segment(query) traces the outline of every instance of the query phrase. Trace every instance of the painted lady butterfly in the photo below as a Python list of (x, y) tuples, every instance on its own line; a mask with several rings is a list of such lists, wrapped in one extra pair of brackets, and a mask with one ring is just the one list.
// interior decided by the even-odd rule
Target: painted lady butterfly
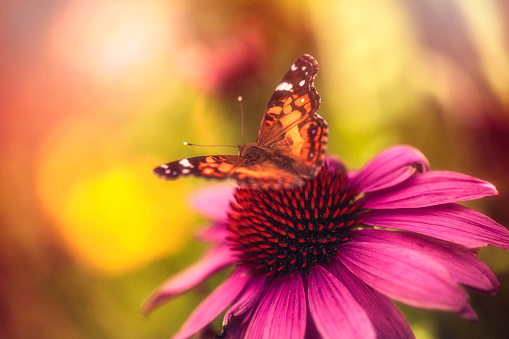
[(240, 185), (263, 187), (269, 187), (279, 185), (291, 186), (301, 183), (303, 178), (314, 177), (323, 164), (327, 144), (328, 126), (325, 120), (316, 113), (320, 105), (320, 97), (313, 83), (319, 67), (315, 59), (309, 55), (303, 55), (292, 64), (290, 68), (276, 88), (268, 104), (259, 129), (256, 143), (238, 146), (239, 155), (215, 155), (190, 158), (161, 165), (153, 170), (154, 174), (163, 179), (168, 180), (176, 179), (182, 176), (194, 176), (212, 179), (234, 178)]

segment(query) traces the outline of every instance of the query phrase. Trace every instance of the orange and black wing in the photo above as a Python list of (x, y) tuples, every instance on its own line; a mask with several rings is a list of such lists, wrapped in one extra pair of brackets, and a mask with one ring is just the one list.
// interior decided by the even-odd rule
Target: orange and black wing
[(202, 156), (184, 159), (168, 163), (161, 165), (153, 170), (153, 173), (160, 178), (166, 180), (174, 180), (181, 177), (190, 176), (221, 180), (231, 177), (237, 167), (242, 165), (245, 160), (242, 157), (234, 155), (212, 155), (210, 156)]
[(259, 129), (257, 142), (260, 146), (292, 159), (299, 174), (305, 177), (310, 177), (314, 176), (323, 163), (327, 144), (328, 132), (328, 126), (325, 120), (316, 113), (320, 107), (321, 99), (314, 85), (314, 79), (318, 71), (318, 63), (311, 55), (303, 55), (292, 65), (277, 87), (268, 104)]
[(160, 178), (166, 180), (174, 180), (182, 177), (191, 176), (209, 179), (220, 180), (230, 178), (236, 180), (240, 185), (262, 187), (273, 187), (277, 185), (294, 185), (302, 182), (299, 178), (269, 162), (255, 163), (257, 162), (250, 162), (240, 156), (230, 155), (213, 155), (188, 158), (164, 164), (154, 169), (153, 173)]

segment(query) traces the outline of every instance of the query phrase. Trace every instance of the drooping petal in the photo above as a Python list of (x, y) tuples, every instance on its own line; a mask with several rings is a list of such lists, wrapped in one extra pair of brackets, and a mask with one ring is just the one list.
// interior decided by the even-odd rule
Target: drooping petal
[(363, 214), (364, 223), (370, 225), (405, 230), (429, 235), (441, 239), (457, 243), (470, 248), (484, 247), (490, 245), (509, 250), (509, 231), (504, 227), (485, 215), (476, 211), (460, 205), (452, 204), (447, 204), (414, 209), (371, 210)]
[(169, 279), (156, 289), (144, 302), (141, 309), (142, 314), (147, 315), (156, 308), (168, 301), (177, 295), (186, 291), (196, 286), (220, 270), (231, 264), (235, 261), (235, 257), (232, 253), (230, 249), (226, 244), (223, 244), (211, 249), (201, 258), (195, 263)]
[(378, 291), (394, 299), (416, 307), (439, 309), (459, 312), (468, 304), (468, 295), (460, 288), (442, 265), (419, 252), (392, 245), (376, 243), (356, 242), (354, 237), (352, 242), (342, 245), (340, 249), (340, 261), (359, 278)]
[(225, 182), (223, 183), (216, 183), (204, 185), (193, 192), (191, 199), (191, 205), (200, 213), (216, 221), (226, 220), (227, 214), (226, 214), (229, 208), (229, 204), (233, 199), (233, 195), (236, 184), (229, 182)]
[(215, 223), (211, 226), (209, 226), (198, 232), (195, 237), (198, 241), (205, 242), (215, 243), (219, 243), (224, 241), (228, 235), (228, 231), (225, 222), (220, 221)]
[(346, 286), (362, 308), (366, 311), (376, 331), (378, 339), (405, 339), (414, 338), (413, 332), (404, 316), (389, 298), (376, 291), (367, 285), (350, 271), (338, 260), (334, 260), (330, 266), (331, 273)]
[(292, 276), (285, 276), (280, 279), (275, 279), (265, 286), (259, 302), (252, 316), (244, 338), (258, 338), (262, 339), (281, 338), (304, 338), (306, 326), (306, 304), (304, 288), (300, 274), (295, 274)]
[(355, 232), (355, 242), (361, 242), (376, 243), (393, 245), (402, 248), (418, 251), (436, 261), (446, 269), (454, 280), (485, 294), (496, 294), (500, 286), (494, 273), (473, 253), (463, 246), (437, 239), (427, 236), (414, 233), (389, 231), (377, 229), (364, 229)]
[(347, 339), (360, 338), (375, 338), (376, 334), (369, 317), (350, 292), (340, 281), (324, 268), (319, 265), (309, 271), (308, 282), (308, 298), (309, 310), (316, 328), (324, 338), (343, 338)]
[(367, 194), (364, 198), (365, 202), (364, 207), (370, 209), (416, 208), (450, 203), (477, 199), (482, 197), (494, 195), (498, 194), (495, 186), (488, 182), (466, 175), (458, 173), (445, 171), (430, 171), (415, 175), (399, 185), (379, 191)]
[(237, 270), (224, 282), (211, 293), (193, 312), (184, 324), (180, 330), (173, 338), (176, 339), (180, 339), (189, 338), (203, 328), (213, 320), (229, 305), (233, 302), (242, 291), (251, 278), (249, 274), (244, 270)]
[(359, 192), (371, 192), (393, 186), (402, 182), (411, 176), (417, 171), (424, 171), (429, 169), (429, 162), (421, 152), (414, 148), (406, 146), (396, 146), (388, 149), (380, 153), (369, 161), (360, 171), (350, 177), (351, 185), (359, 188)]

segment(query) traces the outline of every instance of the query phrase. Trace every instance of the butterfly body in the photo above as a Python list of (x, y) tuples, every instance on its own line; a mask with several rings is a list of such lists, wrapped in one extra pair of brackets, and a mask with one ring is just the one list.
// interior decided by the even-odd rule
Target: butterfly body
[(271, 150), (271, 149), (262, 147), (255, 143), (254, 143), (243, 146), (239, 146), (239, 156), (245, 159), (246, 164), (252, 165), (256, 165), (258, 163), (262, 163), (267, 165), (271, 164), (275, 167), (297, 175), (300, 175), (295, 163), (291, 158), (287, 157), (284, 153), (277, 150)]
[(295, 185), (301, 183), (303, 179), (313, 177), (322, 166), (327, 145), (328, 129), (326, 121), (316, 113), (320, 105), (320, 96), (314, 87), (313, 82), (318, 70), (318, 64), (312, 56), (304, 55), (293, 64), (280, 82), (270, 100), (262, 120), (256, 143), (238, 146), (239, 151), (238, 155), (215, 155), (190, 158), (164, 164), (154, 169), (154, 173), (162, 179), (171, 180), (184, 176), (194, 176), (212, 179), (221, 179), (232, 178), (242, 185), (265, 187), (280, 185)]

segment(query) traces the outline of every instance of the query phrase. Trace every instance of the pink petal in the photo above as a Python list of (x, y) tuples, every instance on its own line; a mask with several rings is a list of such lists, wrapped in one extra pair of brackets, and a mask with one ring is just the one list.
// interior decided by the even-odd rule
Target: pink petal
[(331, 263), (331, 273), (337, 278), (346, 286), (362, 308), (366, 311), (377, 333), (377, 338), (395, 339), (399, 338), (403, 339), (414, 338), (412, 330), (403, 315), (389, 298), (379, 293), (364, 283), (344, 266), (338, 259)]
[(397, 246), (419, 252), (442, 265), (449, 273), (454, 280), (470, 287), (482, 293), (491, 294), (496, 294), (500, 286), (494, 273), (490, 270), (488, 266), (478, 259), (476, 255), (463, 246), (430, 237), (414, 233), (390, 231), (377, 229), (364, 229), (355, 232), (355, 241), (363, 242), (386, 244)]
[(237, 187), (234, 183), (227, 182), (223, 183), (217, 183), (204, 185), (193, 192), (191, 199), (191, 205), (195, 207), (200, 213), (214, 220), (220, 221), (226, 219), (226, 213), (229, 209), (229, 205), (232, 200), (235, 187)]
[(350, 292), (340, 281), (324, 268), (319, 265), (309, 271), (308, 297), (309, 311), (318, 330), (324, 338), (375, 338), (376, 334), (371, 322), (363, 308), (358, 304), (354, 297)]
[(173, 338), (173, 339), (188, 338), (195, 334), (216, 318), (225, 308), (233, 302), (242, 291), (251, 278), (244, 270), (237, 270), (211, 294), (196, 308), (184, 324), (181, 329)]
[(414, 209), (406, 209), (372, 210), (365, 213), (362, 216), (366, 224), (375, 226), (406, 230), (429, 235), (441, 239), (457, 243), (472, 248), (484, 247), (490, 245), (509, 250), (509, 231), (504, 227), (488, 217), (476, 211), (460, 205), (452, 204), (447, 204)]
[(197, 233), (196, 238), (199, 241), (204, 242), (215, 243), (219, 243), (224, 242), (229, 233), (226, 226), (226, 222), (215, 222), (212, 226), (208, 226)]
[(196, 286), (220, 270), (233, 263), (236, 259), (227, 245), (220, 245), (210, 250), (198, 261), (184, 270), (169, 279), (154, 291), (143, 303), (141, 310), (142, 314), (146, 315), (164, 303), (168, 301), (177, 295), (186, 291)]
[(352, 242), (343, 245), (340, 249), (340, 260), (345, 266), (367, 284), (382, 293), (394, 299), (413, 306), (423, 308), (433, 308), (458, 312), (466, 306), (468, 301), (468, 296), (455, 282), (444, 267), (429, 257), (418, 252), (397, 246), (377, 243), (356, 242), (354, 237)]
[(424, 171), (429, 169), (429, 164), (426, 158), (421, 152), (414, 148), (406, 146), (396, 146), (388, 149), (380, 153), (372, 159), (357, 173), (351, 176), (351, 186), (359, 188), (359, 192), (371, 192), (393, 186), (404, 181), (411, 176), (417, 171)]
[(459, 173), (443, 171), (431, 171), (415, 175), (399, 185), (381, 191), (370, 193), (365, 196), (365, 208), (376, 209), (414, 208), (430, 206), (462, 201), (472, 200), (484, 197), (498, 194), (497, 190), (491, 183)]
[(270, 284), (266, 285), (260, 301), (253, 314), (244, 338), (297, 338), (304, 338), (306, 327), (306, 304), (304, 288), (300, 274), (296, 274), (292, 276), (287, 276), (280, 279), (274, 279)]

